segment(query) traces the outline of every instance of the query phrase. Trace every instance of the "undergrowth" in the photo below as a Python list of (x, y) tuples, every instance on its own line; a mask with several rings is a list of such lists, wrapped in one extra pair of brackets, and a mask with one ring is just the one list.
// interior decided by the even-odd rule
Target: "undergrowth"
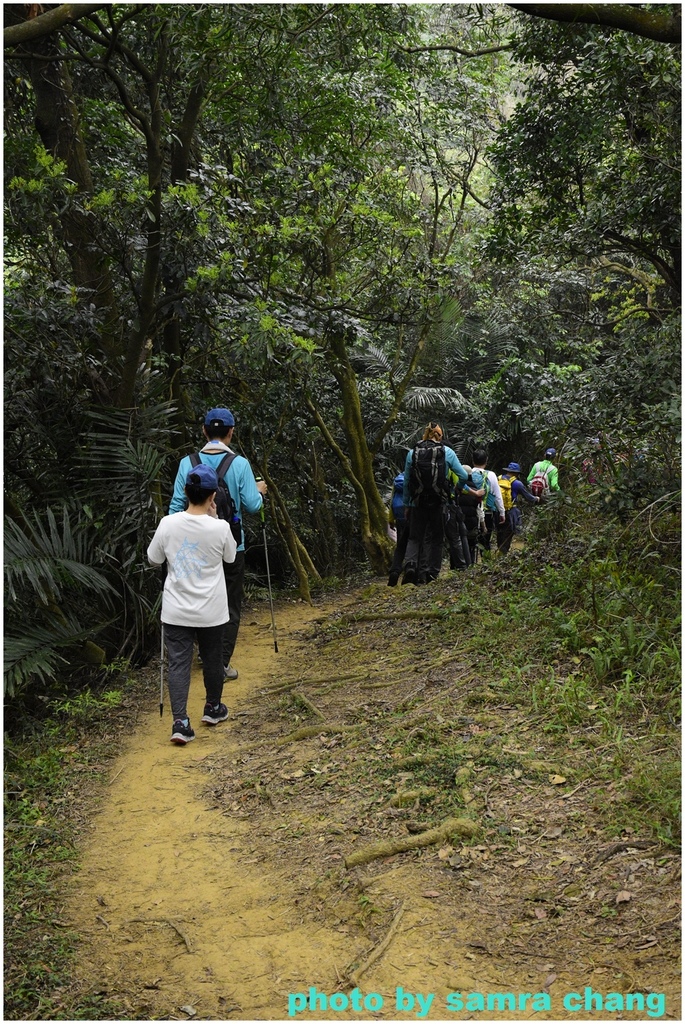
[(78, 866), (78, 843), (82, 831), (84, 803), (88, 813), (97, 785), (102, 783), (115, 746), (111, 738), (131, 720), (137, 705), (132, 693), (111, 688), (99, 693), (87, 691), (51, 701), (36, 720), (26, 719), (4, 738), (5, 770), (4, 814), (5, 843), (4, 860), (4, 1019), (123, 1019), (121, 1007), (98, 993), (78, 998), (75, 1006), (70, 993), (70, 973), (79, 938), (60, 917), (65, 882)]
[[(540, 738), (562, 767), (571, 766), (573, 787), (592, 781), (594, 803), (607, 836), (636, 833), (675, 846), (679, 838), (680, 774), (679, 730), (680, 630), (679, 521), (666, 513), (657, 525), (641, 520), (620, 527), (583, 520), (582, 509), (562, 507), (536, 519), (538, 536), (528, 535), (526, 548), (421, 588), (403, 588), (403, 599), (420, 614), (394, 624), (418, 658), (453, 653), (459, 664), (459, 711), (448, 684), (420, 722), (406, 722), (425, 695), (384, 710), (358, 710), (360, 724), (372, 713), (377, 741), (364, 758), (366, 777), (390, 778), (402, 762), (412, 766), (412, 787), (435, 796), (418, 796), (422, 820), (458, 813), (467, 815), (471, 782), (495, 773), (547, 779), (548, 766), (523, 755)], [(5, 739), (5, 1019), (126, 1019), (122, 1009), (101, 996), (70, 993), (70, 967), (78, 939), (60, 918), (60, 894), (65, 877), (77, 869), (81, 811), (104, 776), (115, 734), (134, 718), (135, 690), (146, 684), (142, 675), (123, 691), (87, 692), (56, 701)], [(322, 633), (347, 645), (351, 633), (343, 621), (330, 620)], [(383, 651), (384, 625), (368, 635), (367, 661)], [(505, 725), (501, 707), (521, 725)]]

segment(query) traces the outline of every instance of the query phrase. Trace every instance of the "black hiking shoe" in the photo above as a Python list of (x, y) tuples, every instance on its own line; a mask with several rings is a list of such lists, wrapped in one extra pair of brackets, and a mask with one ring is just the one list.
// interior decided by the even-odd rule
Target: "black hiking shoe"
[(402, 585), (409, 584), (416, 584), (417, 581), (416, 566), (409, 562), (406, 567), (404, 573), (402, 581)]
[(389, 575), (387, 585), (394, 588), (397, 584), (399, 579), (399, 572), (391, 572)]
[(206, 703), (204, 709), (204, 713), (201, 721), (210, 725), (215, 725), (227, 719), (229, 714), (227, 706), (222, 703), (216, 704)]
[(174, 721), (172, 728), (171, 742), (175, 743), (179, 745), (183, 745), (195, 739), (195, 734), (188, 719), (187, 727), (181, 719)]

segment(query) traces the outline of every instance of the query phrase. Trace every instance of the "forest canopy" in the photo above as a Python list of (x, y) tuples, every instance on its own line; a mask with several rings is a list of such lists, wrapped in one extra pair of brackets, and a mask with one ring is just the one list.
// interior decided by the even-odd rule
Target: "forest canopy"
[(168, 505), (178, 459), (199, 446), (204, 412), (217, 405), (235, 412), (237, 445), (269, 485), (267, 538), (283, 576), (306, 600), (323, 577), (346, 577), (364, 564), (381, 573), (388, 566), (387, 491), (428, 418), (438, 418), (463, 462), (484, 445), (494, 469), (514, 459), (529, 467), (550, 443), (560, 452), (565, 492), (571, 501), (585, 459), (601, 462), (603, 483), (585, 498), (616, 522), (680, 498), (680, 5), (324, 4), (221, 4), (5, 5), (5, 691), (17, 697), (123, 660), (141, 662), (152, 650), (160, 581), (145, 567), (146, 544)]

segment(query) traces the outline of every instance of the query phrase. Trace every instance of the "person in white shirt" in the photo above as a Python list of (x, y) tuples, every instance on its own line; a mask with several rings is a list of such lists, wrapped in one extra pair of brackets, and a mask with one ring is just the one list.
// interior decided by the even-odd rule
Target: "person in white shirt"
[(505, 511), (499, 483), (495, 473), (486, 469), (487, 459), (487, 452), (482, 449), (476, 449), (473, 456), (474, 462), (472, 476), (475, 472), (474, 483), (477, 479), (479, 486), (481, 479), (487, 492), (483, 501), (484, 521), (484, 529), (479, 540), (486, 550), (490, 550), (491, 537), (494, 530), (505, 522)]
[(196, 738), (187, 711), (194, 643), (196, 639), (202, 661), (206, 698), (202, 721), (213, 726), (228, 718), (228, 709), (221, 701), (224, 680), (223, 645), (224, 630), (229, 618), (223, 563), (235, 561), (236, 543), (228, 522), (217, 518), (215, 502), (218, 480), (215, 469), (202, 463), (188, 474), (185, 487), (189, 509), (163, 517), (147, 550), (148, 561), (155, 566), (167, 565), (161, 616), (168, 659), (168, 686), (173, 718), (171, 742), (184, 744)]

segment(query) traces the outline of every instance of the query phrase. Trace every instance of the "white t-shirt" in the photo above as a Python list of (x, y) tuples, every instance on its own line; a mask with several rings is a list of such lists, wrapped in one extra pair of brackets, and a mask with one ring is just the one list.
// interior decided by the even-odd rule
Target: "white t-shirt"
[(167, 624), (206, 627), (224, 624), (229, 620), (227, 595), (222, 563), (235, 561), (236, 543), (227, 522), (208, 515), (196, 515), (183, 511), (166, 516), (160, 522), (146, 554), (150, 563), (159, 565), (167, 562), (168, 569), (162, 600), (162, 622)]

